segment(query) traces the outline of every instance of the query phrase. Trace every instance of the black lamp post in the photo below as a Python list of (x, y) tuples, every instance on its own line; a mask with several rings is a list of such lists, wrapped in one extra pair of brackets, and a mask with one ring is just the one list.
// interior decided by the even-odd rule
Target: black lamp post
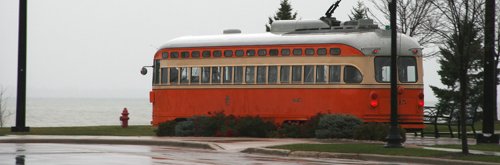
[(18, 49), (18, 75), (17, 84), (16, 119), (16, 126), (11, 128), (11, 132), (29, 132), (29, 127), (26, 127), (25, 116), (26, 118), (26, 74), (27, 40), (27, 0), (20, 0), (19, 13), (19, 26)]
[(387, 144), (384, 146), (387, 148), (401, 148), (402, 146), (401, 141), (402, 139), (398, 125), (398, 101), (397, 94), (398, 96), (397, 89), (397, 35), (396, 12), (396, 5), (397, 0), (389, 0), (390, 19), (391, 35), (391, 64), (390, 68), (391, 96), (391, 111), (390, 120), (391, 120), (390, 124), (389, 133), (387, 137)]

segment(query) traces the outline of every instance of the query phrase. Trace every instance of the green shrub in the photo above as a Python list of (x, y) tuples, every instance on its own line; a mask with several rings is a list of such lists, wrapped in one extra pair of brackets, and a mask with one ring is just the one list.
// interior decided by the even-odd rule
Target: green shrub
[(189, 120), (185, 121), (184, 121), (177, 123), (177, 125), (175, 127), (175, 135), (178, 136), (193, 136), (194, 134), (194, 125), (193, 121)]
[(362, 121), (358, 118), (354, 116), (350, 115), (336, 114), (334, 115), (324, 115), (320, 117), (319, 121), (318, 126), (315, 132), (316, 138), (352, 138), (354, 130), (360, 125), (362, 124)]
[[(375, 123), (371, 122), (373, 123), (365, 123), (359, 126), (354, 132), (354, 139), (361, 140), (369, 140), (386, 141), (386, 138), (388, 134), (389, 126), (388, 124), (382, 123)], [(406, 138), (406, 134), (404, 129), (400, 129), (401, 136), (402, 138), (402, 142), (405, 142)]]
[(206, 116), (195, 116), (190, 120), (192, 120), (194, 125), (193, 134), (195, 136), (214, 136), (217, 128), (216, 127), (213, 121), (210, 117)]
[(315, 137), (315, 130), (318, 126), (319, 120), (322, 115), (323, 114), (318, 114), (303, 122), (291, 122), (282, 124), (280, 128), (278, 129), (278, 133), (280, 137), (299, 138), (311, 138)]
[(237, 131), (239, 136), (250, 137), (268, 137), (272, 131), (276, 129), (275, 125), (271, 122), (265, 121), (259, 117), (257, 116), (245, 116), (247, 117), (242, 117), (237, 119), (235, 128)]
[(231, 115), (227, 116), (222, 112), (217, 112), (210, 116), (195, 116), (191, 119), (193, 122), (194, 126), (194, 130), (193, 135), (196, 136), (233, 136), (234, 133), (235, 117)]
[(168, 121), (166, 122), (160, 123), (158, 127), (155, 131), (157, 136), (174, 136), (175, 134), (175, 129), (177, 122), (174, 120), (170, 121)]

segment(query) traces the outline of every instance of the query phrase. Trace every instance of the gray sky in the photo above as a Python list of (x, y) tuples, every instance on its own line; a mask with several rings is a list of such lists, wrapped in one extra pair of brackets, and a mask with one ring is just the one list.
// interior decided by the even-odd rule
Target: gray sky
[[(200, 35), (221, 34), (223, 29), (236, 28), (241, 29), (245, 33), (261, 33), (265, 31), (265, 25), (269, 16), (273, 16), (279, 6), (280, 0), (212, 0), (208, 1), (194, 0), (171, 1), (163, 0), (34, 0), (28, 2), (28, 48), (27, 93), (28, 97), (70, 97), (147, 98), (151, 87), (151, 74), (144, 76), (140, 75), (139, 71), (142, 66), (152, 64), (153, 55), (157, 48), (168, 40), (181, 36), (190, 35)], [(17, 74), (17, 46), (18, 0), (0, 0), (0, 84), (7, 88), (9, 97), (15, 97)], [(294, 9), (298, 11), (300, 19), (317, 19), (322, 16), (334, 0), (290, 0)], [(433, 85), (439, 85), (439, 77), (436, 71), (440, 66), (434, 60), (425, 60), (424, 65), (425, 98), (427, 102), (436, 100), (428, 86)], [(356, 2), (352, 0), (344, 0), (334, 14), (340, 21), (348, 20), (348, 15)]]

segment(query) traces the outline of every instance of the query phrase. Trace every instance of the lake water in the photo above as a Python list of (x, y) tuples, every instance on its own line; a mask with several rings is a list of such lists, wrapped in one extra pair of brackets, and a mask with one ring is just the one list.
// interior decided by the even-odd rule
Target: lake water
[[(109, 99), (77, 98), (28, 98), (26, 104), (26, 125), (29, 127), (41, 127), (64, 126), (87, 126), (110, 125), (121, 125), (119, 118), (124, 107), (127, 107), (129, 114), (129, 125), (149, 125), (151, 120), (152, 113), (152, 107), (147, 98), (143, 99)], [(10, 112), (15, 112), (16, 104), (15, 99), (9, 98), (7, 107)], [(7, 121), (6, 127), (15, 126), (15, 113)]]

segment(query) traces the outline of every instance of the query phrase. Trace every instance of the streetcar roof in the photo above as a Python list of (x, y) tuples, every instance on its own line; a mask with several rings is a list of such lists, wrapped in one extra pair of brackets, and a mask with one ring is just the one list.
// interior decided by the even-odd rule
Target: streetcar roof
[[(368, 52), (364, 52), (366, 50), (379, 49), (379, 55), (390, 55), (390, 31), (377, 29), (376, 30), (328, 31), (304, 32), (280, 33), (269, 33), (247, 34), (225, 34), (217, 35), (195, 36), (186, 36), (173, 39), (160, 47), (160, 49), (169, 48), (185, 48), (208, 47), (241, 46), (275, 45), (311, 44), (343, 44), (351, 46), (360, 50), (366, 54), (371, 54)], [(398, 33), (398, 55), (413, 55), (409, 50), (417, 48), (419, 49), (422, 47), (414, 39), (406, 35)]]

